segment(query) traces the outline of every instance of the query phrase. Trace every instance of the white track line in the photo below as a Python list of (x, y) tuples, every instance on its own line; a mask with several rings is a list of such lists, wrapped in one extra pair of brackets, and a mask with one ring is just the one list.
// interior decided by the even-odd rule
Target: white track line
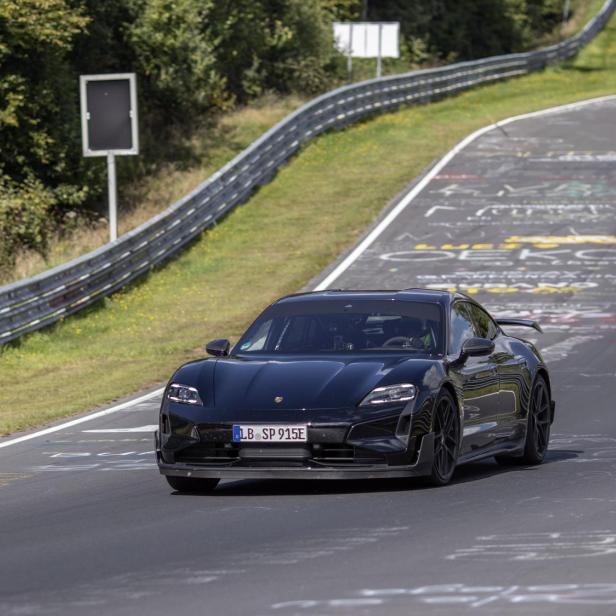
[(109, 415), (153, 398), (162, 394), (165, 388), (161, 388), (154, 391), (110, 408), (87, 415), (64, 423), (31, 433), (6, 441), (0, 442), (0, 448), (8, 447), (25, 441), (69, 428), (104, 416)]
[(98, 429), (82, 430), (83, 433), (153, 433), (158, 427), (157, 423), (152, 425), (148, 425), (130, 428), (116, 428)]
[(481, 136), (492, 130), (517, 121), (578, 108), (589, 104), (616, 99), (616, 95), (610, 95), (559, 106), (511, 117), (479, 129), (465, 138), (446, 154), (438, 162), (400, 201), (383, 219), (322, 282), (317, 285), (314, 290), (318, 291), (328, 289), (336, 279), (342, 275), (382, 233), (398, 216), (424, 189), (435, 176), (461, 151), (467, 146)]
[[(354, 263), (357, 259), (419, 194), (427, 185), (452, 159), (459, 152), (479, 137), (489, 131), (516, 121), (578, 108), (590, 104), (616, 99), (616, 95), (610, 95), (586, 100), (511, 117), (485, 127), (481, 128), (465, 138), (446, 154), (440, 160), (401, 200), (349, 255), (320, 283), (315, 287), (315, 291), (327, 289), (334, 281)], [(114, 413), (162, 394), (164, 387), (155, 391), (113, 407), (97, 412), (48, 428), (5, 441), (0, 442), (0, 448), (6, 447), (52, 433)]]

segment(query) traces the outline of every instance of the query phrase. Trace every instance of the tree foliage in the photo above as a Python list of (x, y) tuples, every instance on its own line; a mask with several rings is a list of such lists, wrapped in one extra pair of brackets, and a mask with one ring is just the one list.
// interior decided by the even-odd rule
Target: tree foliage
[(402, 34), (409, 48), (419, 40), (433, 58), (450, 61), (457, 59), (465, 60), (493, 55), (516, 52), (531, 47), (538, 38), (553, 30), (562, 17), (562, 0), (414, 0), (410, 2), (403, 0), (373, 0), (368, 3), (368, 17), (372, 20), (385, 20), (400, 21)]
[(44, 251), (52, 224), (52, 216), (63, 209), (84, 203), (90, 184), (97, 185), (87, 173), (83, 174), (78, 142), (77, 86), (73, 72), (67, 60), (75, 40), (87, 27), (89, 20), (81, 7), (72, 5), (65, 0), (1, 0), (0, 5), (0, 267), (10, 265), (18, 247), (28, 247)]
[(76, 85), (66, 59), (75, 38), (87, 25), (88, 19), (84, 13), (64, 0), (3, 0), (0, 4), (0, 134), (2, 138), (0, 152), (0, 171), (16, 182), (21, 182), (34, 175), (52, 187), (71, 175), (71, 160), (66, 148), (67, 141), (73, 141), (76, 94)]

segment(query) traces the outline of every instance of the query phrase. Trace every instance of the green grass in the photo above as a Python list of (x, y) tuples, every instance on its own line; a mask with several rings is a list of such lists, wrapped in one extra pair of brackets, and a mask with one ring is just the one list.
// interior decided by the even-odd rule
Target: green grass
[(208, 339), (220, 336), (234, 338), (266, 304), (282, 294), (297, 290), (354, 241), (391, 198), (415, 176), (467, 134), (484, 125), (512, 115), (582, 99), (616, 92), (616, 18), (611, 24), (573, 63), (537, 74), (481, 88), (425, 106), (414, 107), (372, 119), (347, 130), (326, 134), (311, 144), (245, 205), (236, 209), (219, 226), (207, 232), (184, 253), (160, 271), (83, 314), (6, 347), (0, 357), (0, 433), (23, 429), (99, 405), (164, 381), (181, 362), (204, 355), (201, 347)]

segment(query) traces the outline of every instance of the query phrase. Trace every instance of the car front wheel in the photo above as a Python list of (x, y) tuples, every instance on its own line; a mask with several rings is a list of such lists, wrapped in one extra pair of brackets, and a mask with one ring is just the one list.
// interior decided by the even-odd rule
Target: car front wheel
[(433, 421), (434, 443), (434, 458), (431, 473), (427, 480), (431, 485), (440, 486), (447, 484), (453, 475), (457, 464), (460, 438), (460, 424), (457, 406), (453, 397), (449, 391), (443, 389), (436, 400)]

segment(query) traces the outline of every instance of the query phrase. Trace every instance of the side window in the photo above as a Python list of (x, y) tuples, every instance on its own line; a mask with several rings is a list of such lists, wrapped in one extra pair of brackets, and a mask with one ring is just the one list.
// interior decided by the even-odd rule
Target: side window
[(463, 342), (467, 339), (476, 336), (471, 316), (468, 312), (468, 305), (463, 302), (455, 302), (451, 309), (450, 337), (449, 346), (449, 353), (456, 355), (460, 353)]
[(476, 335), (483, 338), (494, 339), (498, 332), (498, 328), (491, 317), (481, 308), (473, 304), (468, 304), (468, 308), (473, 320), (475, 327)]

